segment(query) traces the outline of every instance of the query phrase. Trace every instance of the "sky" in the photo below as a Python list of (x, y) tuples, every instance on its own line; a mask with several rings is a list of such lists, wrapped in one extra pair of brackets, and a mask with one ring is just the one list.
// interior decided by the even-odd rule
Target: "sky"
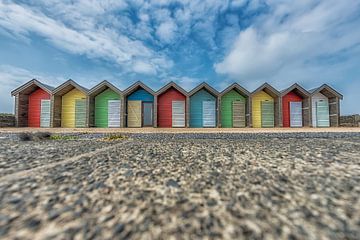
[(360, 0), (303, 0), (299, 1), (279, 0), (100, 0), (0, 0), (0, 112), (13, 112), (13, 99), (9, 93), (22, 84), (34, 78), (54, 87), (71, 78), (86, 88), (91, 88), (103, 80), (108, 80), (122, 90), (139, 80), (156, 90), (172, 80), (188, 91), (205, 81), (220, 92), (235, 81), (252, 92), (265, 81), (271, 84), (278, 90), (282, 90), (297, 82), (308, 90), (327, 83), (343, 94), (344, 98), (341, 104), (341, 114), (360, 113)]

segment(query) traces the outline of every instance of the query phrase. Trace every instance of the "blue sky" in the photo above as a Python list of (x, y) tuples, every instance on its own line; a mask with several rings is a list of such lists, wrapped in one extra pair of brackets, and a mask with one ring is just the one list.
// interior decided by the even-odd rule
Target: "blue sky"
[(18, 1), (0, 0), (0, 112), (13, 112), (13, 100), (10, 95), (10, 91), (34, 77), (48, 84), (55, 86), (70, 78), (90, 89), (105, 78), (123, 90), (139, 79), (156, 90), (171, 80), (188, 90), (205, 81), (220, 91), (233, 82), (237, 82), (251, 91), (264, 82), (268, 82), (280, 91), (296, 82), (309, 89), (327, 83), (334, 87), (344, 95), (341, 109), (343, 114), (360, 113), (360, 0), (303, 0), (299, 1), (277, 0), (146, 0), (28, 0)]

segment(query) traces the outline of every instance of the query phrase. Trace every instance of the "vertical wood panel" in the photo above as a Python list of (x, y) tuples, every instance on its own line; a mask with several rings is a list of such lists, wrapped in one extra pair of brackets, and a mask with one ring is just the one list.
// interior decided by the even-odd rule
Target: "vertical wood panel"
[(245, 127), (245, 103), (242, 101), (233, 101), (232, 108), (233, 122), (233, 126), (234, 128), (238, 128)]
[(185, 127), (185, 101), (172, 101), (172, 127)]
[(142, 105), (142, 101), (138, 101), (130, 100), (132, 101), (128, 101), (128, 127), (141, 127), (141, 114), (142, 110), (141, 109)]

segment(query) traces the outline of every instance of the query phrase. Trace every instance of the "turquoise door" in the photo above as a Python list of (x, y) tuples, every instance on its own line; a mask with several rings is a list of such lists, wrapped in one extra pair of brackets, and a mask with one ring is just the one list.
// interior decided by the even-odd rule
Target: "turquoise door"
[(329, 107), (327, 101), (321, 100), (320, 100), (316, 102), (316, 108), (317, 126), (320, 127), (330, 127), (329, 114)]

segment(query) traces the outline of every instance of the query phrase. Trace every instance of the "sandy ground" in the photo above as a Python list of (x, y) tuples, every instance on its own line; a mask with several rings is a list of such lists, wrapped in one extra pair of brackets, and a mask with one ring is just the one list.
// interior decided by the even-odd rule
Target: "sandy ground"
[[(53, 140), (19, 141), (12, 138), (0, 139), (0, 239), (205, 239), (359, 239), (360, 233), (360, 133), (334, 133), (276, 134), (233, 134), (223, 133), (220, 140), (216, 134), (142, 134), (116, 141), (105, 141), (101, 138), (82, 140)], [(344, 132), (344, 128), (327, 130)], [(70, 131), (67, 129), (54, 129), (58, 131)], [(193, 132), (195, 129), (180, 129)], [(244, 129), (249, 132), (255, 129)], [(165, 129), (150, 129), (154, 131)]]
[(340, 127), (338, 128), (0, 128), (0, 133), (7, 133), (30, 132), (41, 132), (64, 133), (62, 132), (70, 133), (74, 132), (91, 133), (107, 133), (111, 132), (126, 133), (278, 133), (276, 132), (283, 133), (322, 132), (336, 133), (337, 132), (360, 132), (360, 128), (354, 128)]

